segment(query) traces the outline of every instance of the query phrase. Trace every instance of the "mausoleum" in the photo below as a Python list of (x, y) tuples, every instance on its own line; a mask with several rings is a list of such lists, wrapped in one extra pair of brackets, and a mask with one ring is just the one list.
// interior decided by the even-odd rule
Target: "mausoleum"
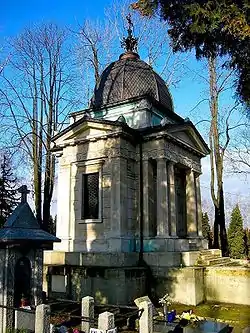
[[(53, 252), (47, 252), (45, 258), (55, 290), (60, 292), (58, 285), (63, 284), (62, 290), (67, 294), (72, 296), (72, 287), (64, 285), (65, 274), (72, 281), (73, 274), (69, 267), (83, 267), (78, 276), (107, 277), (104, 269), (111, 270), (115, 267), (125, 274), (120, 286), (127, 285), (131, 276), (142, 278), (138, 284), (145, 287), (143, 271), (140, 267), (143, 260), (151, 269), (157, 278), (161, 267), (180, 267), (182, 263), (182, 253), (207, 249), (207, 242), (202, 238), (200, 180), (201, 170), (201, 159), (209, 153), (209, 148), (190, 119), (184, 119), (175, 113), (171, 94), (163, 79), (136, 53), (136, 40), (132, 35), (130, 26), (128, 37), (124, 40), (125, 52), (104, 70), (96, 86), (88, 109), (70, 114), (70, 125), (54, 137), (52, 149), (58, 160), (57, 229), (57, 237), (61, 239), (61, 243), (55, 244)], [(86, 283), (80, 279), (80, 288), (87, 290)], [(93, 272), (93, 267), (99, 267), (99, 273)], [(99, 280), (97, 289), (102, 290)], [(132, 268), (134, 273), (125, 273)], [(54, 277), (61, 274), (64, 278)], [(131, 297), (141, 296), (140, 293)], [(120, 282), (122, 277), (116, 277)]]

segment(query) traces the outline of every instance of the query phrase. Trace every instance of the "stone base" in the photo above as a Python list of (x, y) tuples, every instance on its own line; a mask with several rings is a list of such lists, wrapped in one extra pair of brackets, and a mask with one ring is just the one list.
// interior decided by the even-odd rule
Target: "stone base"
[(154, 282), (155, 284), (154, 288), (156, 299), (168, 293), (174, 301), (184, 304), (191, 305), (197, 305), (201, 303), (205, 300), (204, 285), (204, 268), (196, 267), (175, 268), (165, 267), (153, 267), (152, 270), (153, 276), (155, 276)]
[(190, 305), (196, 305), (206, 300), (250, 305), (250, 298), (247, 287), (250, 282), (250, 269), (238, 267), (192, 267), (201, 252), (197, 251), (181, 252), (150, 252), (142, 254), (146, 265), (138, 268), (138, 253), (77, 253), (50, 251), (44, 251), (44, 288), (49, 296), (77, 300), (84, 296), (93, 296), (97, 302), (127, 304), (132, 303), (135, 298), (148, 294), (156, 301), (167, 293), (177, 302)]
[[(54, 243), (54, 250), (58, 251), (75, 252), (84, 252), (95, 253), (106, 252), (110, 253), (115, 252), (115, 253), (120, 252), (139, 252), (140, 248), (140, 240), (132, 237), (109, 237), (111, 238), (102, 239), (98, 240), (98, 239), (86, 241), (80, 240), (74, 239), (76, 240), (62, 239), (62, 243)], [(164, 237), (144, 237), (144, 252), (175, 252), (192, 251), (203, 250), (208, 249), (208, 243), (205, 239), (198, 237), (187, 238), (169, 237), (168, 238)]]
[[(138, 254), (134, 258), (133, 256), (106, 254), (88, 254), (74, 253), (74, 256), (70, 256), (69, 253), (61, 253), (49, 253), (45, 254), (44, 277), (43, 286), (46, 291), (49, 298), (60, 298), (80, 301), (82, 297), (89, 295), (95, 298), (95, 302), (105, 304), (105, 303), (122, 305), (133, 304), (134, 299), (142, 296), (148, 293), (147, 286), (147, 268), (137, 266)], [(78, 263), (81, 259), (81, 264)]]
[(93, 253), (74, 252), (52, 251), (44, 251), (44, 265), (49, 266), (62, 266), (66, 265), (73, 266), (87, 266), (94, 267), (98, 266), (103, 267), (137, 267), (139, 258), (139, 254), (135, 252), (131, 253), (120, 253), (116, 252), (112, 253), (99, 253), (101, 252)]
[[(144, 252), (178, 252), (191, 251), (204, 250), (208, 248), (208, 242), (204, 239), (199, 237), (193, 238), (166, 238), (157, 237), (153, 238), (144, 238)], [(136, 246), (137, 251), (138, 251), (139, 245), (139, 241), (137, 241)]]

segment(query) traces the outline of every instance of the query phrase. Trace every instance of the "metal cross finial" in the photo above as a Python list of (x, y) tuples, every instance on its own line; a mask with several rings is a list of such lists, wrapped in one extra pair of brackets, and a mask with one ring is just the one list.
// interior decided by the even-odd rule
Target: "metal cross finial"
[(31, 193), (30, 192), (27, 187), (26, 185), (22, 185), (18, 190), (19, 193), (21, 193), (21, 203), (26, 203), (27, 201), (27, 194)]
[(138, 38), (133, 37), (133, 24), (131, 18), (131, 14), (128, 14), (126, 17), (126, 19), (128, 23), (128, 30), (127, 28), (128, 36), (125, 38), (124, 36), (122, 41), (121, 43), (121, 46), (128, 52), (137, 52), (137, 50)]

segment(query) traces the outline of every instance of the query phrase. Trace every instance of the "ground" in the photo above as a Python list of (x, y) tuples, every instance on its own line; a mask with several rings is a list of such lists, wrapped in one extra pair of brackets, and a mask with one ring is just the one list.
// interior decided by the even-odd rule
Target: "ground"
[[(204, 317), (208, 319), (213, 320), (213, 319), (228, 323), (233, 329), (233, 333), (241, 333), (243, 328), (250, 326), (250, 306), (245, 306), (241, 305), (220, 303), (220, 304), (213, 303), (209, 303), (201, 304), (197, 306), (189, 306), (181, 304), (173, 303), (169, 308), (169, 310), (176, 309), (177, 313), (180, 314), (184, 311), (191, 308), (197, 316)], [(71, 304), (57, 304), (51, 307), (53, 308), (52, 313), (54, 314), (51, 319), (52, 324), (57, 324), (61, 323), (65, 321), (68, 323), (68, 327), (79, 327), (80, 315), (80, 307), (78, 302)], [(109, 310), (109, 311), (113, 312), (113, 309), (100, 308), (96, 311), (96, 315), (101, 312)], [(126, 321), (123, 322), (120, 328), (124, 325)], [(157, 309), (161, 312), (162, 310), (161, 308)], [(119, 320), (117, 317), (119, 315), (117, 312), (116, 318)]]
[(250, 306), (239, 305), (231, 304), (225, 304), (205, 303), (207, 304), (202, 304), (195, 307), (179, 304), (172, 304), (170, 309), (176, 309), (177, 313), (182, 313), (182, 311), (192, 308), (195, 314), (202, 317), (216, 319), (227, 323), (234, 328), (233, 331), (235, 333), (241, 332), (244, 327), (250, 326)]

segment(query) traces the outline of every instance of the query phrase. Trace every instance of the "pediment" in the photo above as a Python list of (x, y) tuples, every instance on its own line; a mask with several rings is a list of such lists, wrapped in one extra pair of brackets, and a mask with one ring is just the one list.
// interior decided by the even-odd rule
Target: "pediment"
[(186, 128), (180, 128), (170, 129), (169, 132), (176, 140), (206, 155), (209, 153), (209, 149), (204, 141), (201, 137), (198, 131), (191, 127), (187, 126)]
[(96, 138), (96, 139), (100, 137), (104, 136), (113, 132), (117, 129), (117, 126), (113, 125), (109, 125), (105, 124), (87, 121), (79, 123), (77, 126), (70, 126), (66, 129), (59, 135), (54, 138), (53, 142), (54, 142), (56, 146), (59, 146), (67, 144), (72, 144), (76, 142)]

